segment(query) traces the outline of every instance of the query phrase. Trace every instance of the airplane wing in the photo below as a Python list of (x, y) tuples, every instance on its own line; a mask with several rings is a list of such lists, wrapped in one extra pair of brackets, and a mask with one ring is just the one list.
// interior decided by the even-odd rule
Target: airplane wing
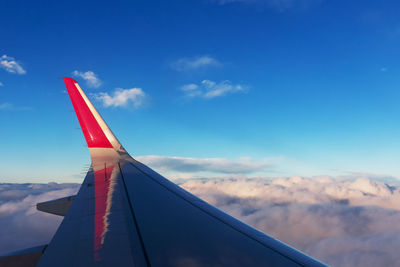
[(74, 79), (64, 78), (65, 83), (89, 149), (92, 161), (91, 166), (77, 195), (72, 198), (65, 198), (44, 204), (38, 204), (42, 210), (65, 216), (55, 235), (42, 254), (37, 266), (326, 266), (320, 262), (230, 216), (188, 192), (130, 156), (122, 146)]

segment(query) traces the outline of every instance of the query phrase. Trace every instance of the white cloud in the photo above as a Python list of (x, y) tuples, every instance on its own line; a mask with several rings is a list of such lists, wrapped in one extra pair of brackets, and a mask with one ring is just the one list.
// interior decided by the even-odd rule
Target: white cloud
[(245, 198), (259, 198), (269, 203), (280, 204), (291, 203), (322, 204), (337, 204), (355, 206), (377, 206), (383, 208), (400, 210), (400, 187), (392, 186), (365, 178), (360, 178), (353, 181), (341, 181), (325, 176), (321, 176), (313, 178), (308, 178), (296, 176), (288, 178), (260, 179), (213, 179), (206, 181), (192, 180), (184, 184), (199, 193), (209, 192), (210, 194), (214, 191), (225, 194)]
[(173, 157), (149, 155), (147, 156), (142, 156), (136, 157), (136, 159), (153, 168), (158, 169), (162, 172), (165, 171), (171, 171), (191, 173), (198, 172), (204, 172), (227, 173), (231, 174), (238, 173), (251, 173), (264, 170), (271, 167), (274, 159), (264, 159), (260, 161), (255, 161), (249, 158), (241, 158), (237, 160), (230, 160), (223, 158), (195, 158)]
[(239, 84), (234, 85), (228, 80), (222, 81), (218, 83), (210, 80), (204, 80), (198, 85), (193, 83), (184, 85), (180, 88), (184, 93), (188, 97), (200, 97), (209, 99), (212, 98), (223, 96), (227, 94), (239, 92), (246, 92), (247, 88), (246, 86)]
[(0, 83), (0, 87), (4, 86), (4, 85), (1, 81)]
[(141, 88), (135, 88), (127, 89), (117, 88), (112, 95), (105, 92), (97, 93), (99, 94), (94, 94), (95, 98), (103, 103), (104, 107), (127, 107), (131, 105), (134, 107), (138, 107), (142, 105), (146, 97), (146, 95)]
[(199, 69), (203, 69), (207, 67), (215, 67), (222, 66), (222, 63), (212, 57), (207, 55), (203, 55), (203, 56), (190, 57), (186, 57), (179, 59), (171, 64), (172, 68), (178, 71), (186, 71)]
[(97, 74), (96, 74), (92, 71), (80, 72), (76, 70), (72, 72), (72, 76), (73, 75), (77, 77), (80, 77), (86, 81), (87, 86), (94, 88), (97, 88), (101, 86), (102, 85), (102, 81), (98, 78)]
[(361, 177), (369, 179), (375, 181), (396, 185), (400, 185), (400, 180), (393, 176), (386, 174), (380, 173), (382, 174), (376, 173), (365, 172), (355, 171), (347, 171), (349, 172), (344, 172), (341, 174), (337, 176), (335, 176), (336, 179), (341, 180), (346, 180), (353, 181)]
[(2, 55), (4, 56), (0, 57), (0, 67), (4, 69), (8, 72), (15, 74), (19, 74), (21, 75), (26, 74), (26, 70), (24, 70), (22, 66), (13, 58), (6, 55)]

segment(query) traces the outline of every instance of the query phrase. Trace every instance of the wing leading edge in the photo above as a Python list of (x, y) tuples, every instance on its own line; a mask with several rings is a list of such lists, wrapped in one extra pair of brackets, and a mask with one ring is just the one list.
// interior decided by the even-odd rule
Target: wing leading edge
[(78, 193), (75, 197), (64, 219), (40, 260), (38, 266), (175, 266), (325, 266), (324, 264), (243, 223), (196, 197), (130, 156), (121, 145), (74, 79), (63, 78), (90, 151), (92, 164)]

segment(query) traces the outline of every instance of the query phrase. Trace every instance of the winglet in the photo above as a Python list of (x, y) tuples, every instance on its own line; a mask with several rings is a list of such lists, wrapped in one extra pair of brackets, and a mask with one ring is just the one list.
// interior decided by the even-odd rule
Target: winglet
[(107, 151), (108, 148), (118, 152), (126, 153), (122, 146), (102, 118), (78, 84), (74, 79), (67, 77), (63, 77), (67, 90), (77, 116), (85, 138), (91, 154), (92, 160), (99, 154), (99, 151)]

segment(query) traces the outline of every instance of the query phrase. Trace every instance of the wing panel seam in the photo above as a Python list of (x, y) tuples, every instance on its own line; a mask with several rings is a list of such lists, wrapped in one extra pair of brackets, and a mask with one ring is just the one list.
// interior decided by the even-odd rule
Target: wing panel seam
[(136, 230), (140, 243), (144, 256), (147, 266), (151, 267), (151, 265), (145, 246), (140, 230), (137, 220), (130, 197), (128, 193), (124, 177), (121, 168), (119, 161), (118, 164), (120, 171), (121, 176), (123, 184), (124, 190), (128, 200), (128, 204), (133, 218)]

